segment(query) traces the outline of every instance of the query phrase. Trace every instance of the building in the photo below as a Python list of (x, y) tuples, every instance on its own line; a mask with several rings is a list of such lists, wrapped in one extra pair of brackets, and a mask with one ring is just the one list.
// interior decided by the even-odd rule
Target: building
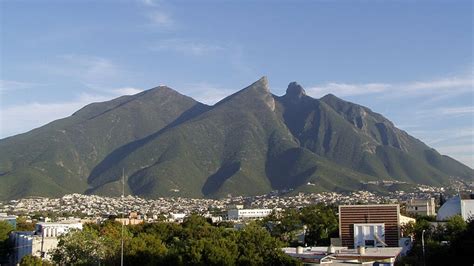
[(82, 223), (75, 221), (65, 221), (56, 223), (42, 222), (36, 224), (35, 231), (14, 231), (10, 236), (15, 248), (14, 262), (19, 262), (24, 256), (29, 255), (50, 259), (52, 250), (56, 248), (58, 243), (58, 236), (66, 233), (73, 229), (78, 230), (82, 230)]
[(360, 246), (365, 247), (398, 247), (400, 235), (400, 210), (398, 204), (382, 204), (380, 205), (343, 205), (339, 206), (339, 234), (342, 246), (352, 248), (356, 248)]
[(261, 219), (271, 214), (273, 210), (271, 209), (240, 209), (234, 208), (236, 209), (229, 209), (227, 214), (228, 220), (240, 220), (257, 219)]
[(135, 225), (139, 224), (144, 223), (144, 220), (141, 215), (140, 215), (136, 212), (130, 212), (128, 216), (129, 217), (119, 218), (115, 218), (115, 222), (116, 221), (124, 225)]
[(434, 197), (429, 199), (412, 199), (406, 203), (406, 209), (407, 213), (423, 216), (434, 216), (436, 215), (435, 208), (436, 206)]
[(173, 222), (182, 223), (187, 215), (188, 214), (182, 213), (170, 213), (169, 216), (168, 220), (169, 222)]
[(416, 219), (402, 215), (400, 215), (399, 220), (399, 225), (402, 226), (407, 224), (411, 222), (414, 223), (416, 223)]
[(303, 265), (394, 265), (395, 261), (403, 249), (398, 247), (388, 248), (367, 248), (349, 249), (346, 247), (335, 247), (331, 246), (329, 247), (300, 247), (294, 248), (288, 247), (282, 249), (286, 254), (303, 262)]
[(16, 222), (17, 216), (12, 215), (8, 215), (5, 213), (0, 213), (0, 221), (5, 221), (12, 225), (16, 230)]
[(455, 215), (461, 215), (465, 221), (469, 220), (472, 217), (474, 217), (474, 194), (464, 197), (459, 195), (452, 198), (447, 201), (442, 205), (438, 211), (437, 218), (438, 221), (446, 221), (451, 217)]

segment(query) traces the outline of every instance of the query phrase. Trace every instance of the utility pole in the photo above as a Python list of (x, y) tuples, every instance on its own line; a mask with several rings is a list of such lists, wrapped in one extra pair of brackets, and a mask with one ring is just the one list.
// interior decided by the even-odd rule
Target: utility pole
[(425, 253), (425, 247), (424, 236), (425, 230), (422, 230), (422, 247), (423, 261), (423, 265), (426, 266)]
[(124, 264), (123, 256), (124, 252), (124, 221), (125, 223), (124, 216), (125, 207), (124, 204), (124, 169), (122, 169), (122, 197), (121, 195), (122, 201), (122, 218), (121, 237), (121, 264), (119, 265), (123, 266)]

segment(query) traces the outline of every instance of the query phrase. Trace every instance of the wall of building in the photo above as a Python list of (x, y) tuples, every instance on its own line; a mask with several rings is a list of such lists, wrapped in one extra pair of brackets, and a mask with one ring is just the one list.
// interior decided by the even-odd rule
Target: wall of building
[(345, 205), (339, 206), (339, 231), (342, 245), (350, 248), (354, 248), (354, 224), (384, 224), (385, 232), (385, 243), (390, 247), (398, 247), (399, 237), (400, 237), (399, 218), (399, 205), (389, 204), (391, 205)]

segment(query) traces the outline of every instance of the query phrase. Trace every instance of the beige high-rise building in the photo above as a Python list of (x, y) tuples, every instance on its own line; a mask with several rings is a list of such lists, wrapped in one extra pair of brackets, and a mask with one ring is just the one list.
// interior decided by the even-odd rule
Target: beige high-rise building
[(436, 215), (435, 208), (435, 201), (434, 197), (429, 199), (411, 199), (411, 200), (407, 202), (406, 209), (407, 213), (409, 213), (424, 216), (434, 216)]

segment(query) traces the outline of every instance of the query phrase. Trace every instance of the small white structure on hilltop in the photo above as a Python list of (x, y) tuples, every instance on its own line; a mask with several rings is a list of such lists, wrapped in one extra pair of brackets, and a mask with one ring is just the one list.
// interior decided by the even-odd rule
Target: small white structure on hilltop
[(229, 209), (227, 215), (228, 213), (228, 220), (242, 220), (257, 219), (261, 219), (271, 214), (273, 210), (271, 209), (240, 209), (237, 208), (233, 209)]
[(438, 211), (437, 218), (438, 221), (446, 221), (451, 217), (457, 215), (461, 215), (466, 222), (470, 217), (474, 218), (474, 202), (473, 195), (466, 199), (464, 199), (458, 195), (450, 199), (444, 203)]
[(71, 230), (82, 230), (82, 223), (75, 220), (71, 221), (66, 221), (54, 223), (46, 222), (41, 222), (36, 224), (35, 231), (14, 231), (11, 235), (14, 245), (15, 252), (14, 259), (16, 263), (19, 263), (24, 256), (31, 255), (47, 259), (51, 259), (51, 251), (56, 248), (59, 240), (58, 239), (59, 236), (68, 232)]

